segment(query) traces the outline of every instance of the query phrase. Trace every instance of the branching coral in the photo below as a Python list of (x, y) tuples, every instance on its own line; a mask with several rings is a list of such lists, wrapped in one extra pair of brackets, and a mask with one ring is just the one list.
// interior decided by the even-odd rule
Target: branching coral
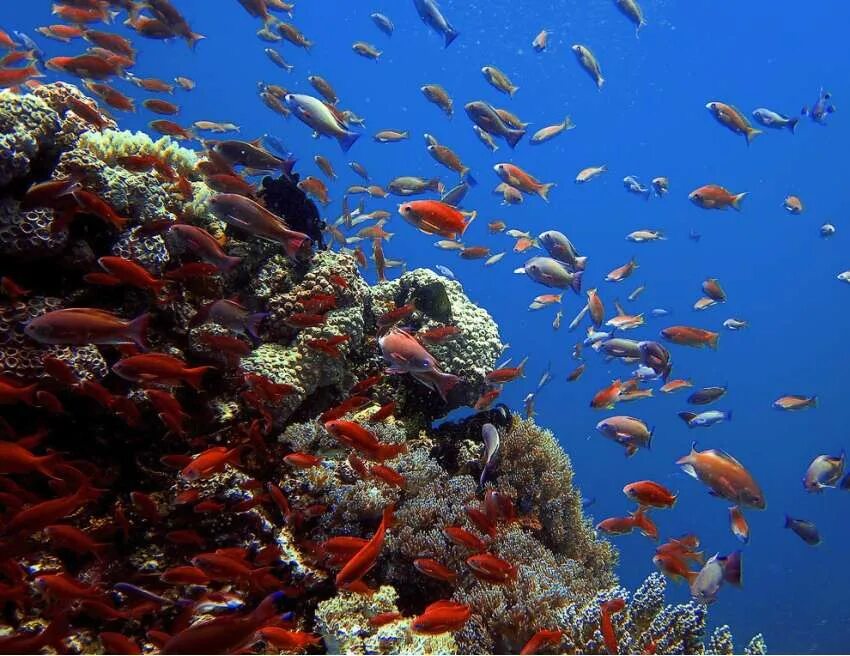
[[(0, 304), (0, 366), (11, 411), (3, 430), (42, 454), (53, 469), (16, 472), (0, 477), (1, 551), (11, 557), (0, 565), (0, 591), (13, 591), (0, 641), (4, 650), (30, 630), (51, 626), (44, 641), (58, 650), (99, 651), (116, 631), (146, 653), (161, 649), (168, 636), (233, 613), (248, 626), (272, 599), (275, 607), (245, 636), (245, 648), (271, 650), (261, 636), (264, 621), (284, 624), (312, 644), (321, 635), (325, 651), (357, 653), (516, 653), (538, 628), (564, 631), (562, 650), (605, 653), (599, 605), (621, 596), (625, 607), (611, 619), (621, 652), (729, 653), (733, 645), (727, 626), (705, 641), (706, 608), (695, 604), (664, 606), (664, 578), (654, 574), (632, 595), (616, 586), (614, 549), (595, 535), (582, 511), (570, 461), (552, 434), (500, 407), (434, 428), (431, 420), (477, 399), (502, 347), (496, 323), (465, 296), (459, 284), (422, 269), (369, 288), (349, 255), (322, 250), (302, 259), (286, 258), (279, 247), (222, 224), (208, 209), (212, 192), (199, 172), (195, 155), (172, 141), (112, 130), (94, 131), (68, 108), (84, 96), (70, 85), (56, 84), (24, 96), (0, 93), (0, 117), (22, 131), (4, 137), (17, 154), (0, 149), (0, 172), (10, 184), (0, 198), (0, 253), (11, 256), (33, 292)], [(39, 344), (22, 332), (27, 321), (68, 306), (124, 321), (149, 314), (144, 336), (159, 361), (184, 369), (159, 377), (113, 376), (115, 363), (136, 350), (110, 339), (62, 345)], [(413, 331), (455, 325), (459, 334), (428, 348), (443, 370), (464, 379), (445, 401), (408, 375), (389, 375), (377, 341), (386, 311), (408, 305), (413, 308), (404, 323)], [(128, 221), (122, 229), (83, 217), (84, 227), (51, 232), (52, 209), (19, 210), (29, 184), (73, 176)], [(199, 258), (170, 230), (148, 230), (177, 218), (206, 229), (238, 264), (188, 280), (174, 274)], [(96, 287), (97, 259), (116, 254), (169, 281), (160, 294), (120, 281)], [(432, 637), (413, 630), (414, 617), (436, 601), (449, 600), (468, 607), (469, 620)], [(265, 200), (318, 230), (310, 204), (289, 182), (265, 183)], [(344, 559), (327, 545), (376, 542), (378, 548), (354, 585), (335, 584)], [(210, 313), (212, 304), (239, 294), (230, 311), (264, 316), (252, 332)], [(154, 155), (190, 186), (156, 172), (131, 170), (121, 164), (123, 156)], [(66, 505), (51, 532), (27, 516), (29, 507), (58, 498)], [(500, 431), (499, 453), (483, 477), (481, 425), (487, 421)], [(68, 580), (79, 587), (66, 616), (44, 601), (62, 597), (57, 585)], [(354, 437), (332, 432), (322, 415), (333, 410), (358, 430)], [(28, 385), (45, 394), (53, 414), (33, 405)], [(418, 559), (429, 559), (449, 570), (438, 576)], [(482, 557), (505, 575), (488, 578)], [(748, 653), (764, 652), (759, 636), (746, 647)], [(73, 549), (56, 538), (70, 533), (78, 539)], [(399, 613), (382, 624), (372, 621), (383, 613)], [(334, 338), (337, 352), (320, 346)]]

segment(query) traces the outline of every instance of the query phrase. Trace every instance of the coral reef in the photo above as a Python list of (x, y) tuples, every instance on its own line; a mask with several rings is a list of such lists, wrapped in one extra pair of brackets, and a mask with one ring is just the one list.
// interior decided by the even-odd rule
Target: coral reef
[[(0, 150), (0, 251), (4, 258), (4, 297), (0, 302), (0, 434), (10, 453), (0, 474), (0, 562), (0, 651), (113, 652), (120, 637), (123, 651), (179, 651), (205, 630), (227, 628), (227, 651), (273, 652), (293, 640), (291, 651), (366, 653), (515, 653), (540, 628), (564, 632), (560, 650), (610, 654), (600, 627), (600, 605), (619, 597), (625, 601), (612, 623), (621, 653), (731, 653), (734, 645), (727, 626), (706, 637), (706, 607), (664, 605), (665, 578), (655, 573), (632, 595), (617, 585), (614, 547), (596, 535), (583, 511), (569, 458), (551, 433), (500, 406), (434, 427), (450, 410), (476, 402), (503, 346), (493, 318), (466, 297), (460, 284), (423, 269), (369, 287), (350, 254), (318, 249), (301, 258), (220, 221), (209, 208), (215, 193), (202, 169), (211, 162), (165, 138), (118, 131), (110, 120), (96, 129), (68, 107), (97, 107), (72, 85), (49, 83), (26, 95), (0, 93), (0, 124), (7, 126)], [(386, 316), (404, 309), (400, 325), (413, 334), (453, 326), (457, 333), (426, 347), (443, 371), (461, 378), (444, 399), (407, 373), (389, 373), (377, 339), (393, 324)], [(69, 201), (21, 210), (32, 184), (70, 179), (114, 211), (120, 219), (104, 220), (95, 204), (77, 207), (70, 223), (52, 226)], [(290, 180), (266, 178), (259, 198), (301, 230), (321, 236), (319, 213)], [(460, 620), (429, 633), (424, 622), (445, 599), (466, 613)], [(487, 421), (501, 433), (499, 451), (484, 473), (482, 426)], [(746, 653), (765, 652), (759, 635), (746, 646)], [(63, 308), (85, 324), (68, 325)], [(187, 230), (204, 240), (187, 242)], [(49, 323), (57, 332), (34, 330)]]

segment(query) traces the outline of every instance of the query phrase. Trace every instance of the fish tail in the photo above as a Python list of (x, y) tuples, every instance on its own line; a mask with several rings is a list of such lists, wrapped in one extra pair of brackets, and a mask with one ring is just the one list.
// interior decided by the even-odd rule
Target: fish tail
[(60, 457), (60, 453), (54, 452), (38, 459), (37, 462), (36, 469), (45, 476), (55, 480), (59, 480), (52, 472), (52, 467), (56, 464)]
[(605, 81), (604, 77), (600, 75), (600, 76), (597, 77), (596, 81), (598, 90), (600, 90), (601, 91)]
[(444, 47), (446, 48), (459, 36), (459, 32), (455, 29), (450, 27), (444, 32)]
[(204, 374), (215, 367), (210, 366), (201, 366), (199, 367), (191, 368), (186, 370), (184, 375), (187, 382), (196, 390), (200, 391)]
[(575, 125), (573, 121), (569, 115), (568, 115), (563, 122), (563, 129), (564, 131), (572, 129), (576, 126)]
[(790, 119), (787, 124), (788, 129), (794, 134), (797, 126), (799, 122), (799, 118), (794, 117)]
[(129, 324), (126, 337), (130, 339), (142, 349), (146, 350), (150, 349), (145, 338), (150, 324), (150, 315), (146, 313), (136, 318)]
[(347, 152), (359, 137), (360, 135), (357, 133), (347, 131), (337, 138), (340, 145), (344, 152)]
[(269, 314), (261, 311), (260, 313), (255, 313), (248, 316), (246, 322), (246, 329), (250, 336), (258, 340), (260, 339), (258, 332), (259, 325)]
[(204, 35), (192, 32), (191, 31), (187, 37), (187, 41), (190, 47), (194, 50), (198, 42), (199, 41), (206, 38)]
[(581, 294), (581, 287), (584, 271), (580, 270), (573, 274), (570, 284), (571, 289), (577, 294)]
[(223, 269), (226, 271), (230, 271), (241, 263), (242, 258), (234, 256), (225, 256), (222, 260), (221, 264)]
[(725, 420), (727, 421), (731, 421), (732, 419), (732, 411), (730, 410), (725, 413)]
[(508, 143), (511, 148), (515, 148), (516, 145), (521, 139), (525, 134), (525, 130), (512, 130), (507, 131), (504, 136), (505, 139)]
[(471, 186), (475, 186), (478, 184), (477, 180), (473, 177), (469, 168), (466, 168), (461, 174), (462, 181), (466, 182)]
[(709, 338), (708, 343), (709, 348), (716, 350), (718, 347), (719, 338), (720, 336), (718, 332)]
[(393, 527), (394, 521), (395, 504), (389, 504), (383, 511), (382, 522), (384, 526), (384, 529), (389, 529)]
[(462, 237), (471, 224), (477, 216), (477, 212), (478, 211), (474, 210), (469, 213), (469, 220), (465, 223), (463, 228), (461, 231), (460, 236)]
[(746, 132), (746, 139), (748, 146), (755, 137), (763, 133), (762, 131), (754, 128), (749, 128)]
[(548, 197), (549, 193), (556, 183), (552, 183), (545, 183), (540, 186), (537, 191), (538, 195), (542, 198), (548, 203)]
[(575, 258), (575, 264), (576, 268), (580, 271), (584, 271), (586, 264), (587, 260), (587, 256), (580, 256)]
[(740, 211), (740, 206), (745, 197), (747, 196), (748, 192), (743, 192), (733, 196), (731, 204), (735, 210)]

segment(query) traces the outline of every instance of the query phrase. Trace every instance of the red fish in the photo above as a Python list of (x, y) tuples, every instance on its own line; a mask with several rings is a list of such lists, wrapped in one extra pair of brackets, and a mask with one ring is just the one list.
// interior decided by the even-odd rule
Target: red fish
[(104, 543), (98, 543), (90, 536), (86, 533), (72, 526), (71, 525), (49, 525), (43, 530), (51, 544), (55, 547), (65, 548), (77, 554), (85, 554), (89, 553), (94, 554), (100, 561), (103, 557), (103, 552), (109, 548), (109, 545)]
[(4, 88), (15, 87), (32, 78), (44, 77), (33, 63), (31, 65), (21, 68), (6, 68), (0, 69), (0, 88)]
[(229, 653), (237, 651), (250, 642), (256, 632), (270, 619), (279, 612), (279, 607), (285, 598), (282, 592), (275, 592), (268, 596), (249, 614), (236, 616), (228, 615), (196, 623), (170, 638), (163, 645), (161, 653), (168, 654), (211, 653)]
[(134, 491), (130, 493), (130, 498), (134, 508), (141, 516), (154, 523), (158, 523), (162, 518), (158, 505), (150, 495), (139, 491)]
[(749, 526), (743, 513), (740, 507), (736, 505), (729, 508), (730, 527), (734, 535), (742, 542), (746, 544), (749, 540)]
[(479, 538), (470, 532), (463, 528), (458, 526), (444, 526), (443, 531), (444, 535), (452, 542), (457, 545), (478, 552), (482, 552), (486, 550), (486, 544)]
[(383, 374), (377, 374), (359, 382), (352, 387), (350, 391), (353, 394), (360, 394), (370, 389), (383, 380), (384, 376)]
[(425, 558), (420, 558), (413, 561), (414, 567), (421, 573), (434, 579), (450, 583), (454, 583), (457, 578), (457, 574), (441, 563), (433, 559)]
[(118, 64), (121, 62), (111, 61), (93, 54), (82, 54), (75, 56), (60, 56), (51, 58), (45, 62), (45, 67), (53, 71), (67, 73), (84, 79), (103, 80), (123, 73), (123, 67)]
[(410, 317), (416, 308), (414, 304), (410, 303), (393, 309), (389, 311), (377, 318), (377, 325), (382, 328), (386, 328)]
[(203, 585), (210, 582), (210, 578), (204, 571), (197, 567), (193, 566), (178, 566), (166, 570), (160, 577), (163, 582), (176, 585)]
[(416, 334), (415, 336), (418, 340), (433, 344), (441, 343), (460, 333), (460, 329), (456, 326), (439, 326)]
[(295, 313), (288, 316), (284, 321), (290, 327), (298, 329), (304, 328), (315, 327), (323, 325), (326, 321), (326, 315), (305, 313)]
[(113, 108), (122, 111), (135, 112), (135, 104), (133, 99), (107, 84), (86, 80), (84, 84), (88, 90), (99, 97), (108, 105)]
[(307, 647), (320, 645), (322, 641), (321, 637), (311, 634), (298, 631), (287, 630), (276, 626), (263, 627), (259, 632), (262, 637), (278, 649), (299, 653), (304, 651)]
[(374, 413), (369, 418), (369, 422), (380, 422), (395, 414), (396, 406), (397, 405), (394, 400), (383, 405)]
[(391, 611), (372, 616), (369, 620), (369, 625), (374, 628), (378, 628), (399, 620), (403, 618), (402, 614), (396, 611)]
[(154, 131), (164, 135), (174, 137), (181, 140), (191, 140), (195, 139), (195, 135), (191, 129), (183, 127), (173, 121), (162, 119), (149, 122), (148, 126)]
[(214, 210), (224, 221), (258, 237), (278, 243), (283, 246), (285, 251), (290, 258), (294, 258), (304, 250), (309, 250), (312, 241), (306, 234), (290, 230), (284, 220), (261, 205), (250, 199), (237, 194), (224, 194), (220, 193), (211, 198), (211, 206)]
[(381, 523), (373, 536), (366, 545), (350, 559), (336, 577), (335, 581), (337, 588), (346, 588), (361, 580), (375, 564), (383, 546), (386, 532), (392, 525), (393, 521), (394, 505), (391, 504), (384, 509)]
[(111, 19), (107, 5), (102, 3), (70, 3), (66, 4), (53, 4), (52, 13), (59, 16), (66, 21), (79, 24), (99, 22), (109, 22)]
[(690, 584), (698, 573), (690, 570), (682, 557), (672, 553), (657, 553), (653, 558), (653, 562), (662, 573), (674, 580), (685, 580)]
[[(174, 168), (155, 155), (143, 155), (128, 155), (117, 158), (118, 163), (123, 167), (128, 170), (136, 172), (147, 172), (153, 169), (164, 178), (170, 181), (176, 180), (178, 176)], [(173, 224), (172, 220), (165, 220), (167, 225)]]
[(115, 53), (129, 57), (135, 57), (135, 50), (131, 42), (127, 39), (117, 34), (92, 29), (88, 29), (82, 34), (85, 40), (95, 45), (109, 50)]
[(0, 291), (13, 301), (28, 296), (31, 292), (17, 284), (13, 279), (7, 276), (3, 276), (0, 280)]
[(460, 629), (471, 616), (471, 608), (463, 604), (448, 600), (439, 600), (427, 606), (422, 614), (414, 618), (411, 626), (416, 633), (435, 635)]
[(132, 261), (121, 257), (109, 256), (105, 256), (98, 259), (98, 262), (103, 269), (120, 280), (125, 284), (135, 287), (152, 291), (156, 293), (162, 292), (165, 282), (154, 277), (143, 267)]
[(173, 103), (160, 99), (145, 99), (142, 104), (145, 108), (157, 114), (166, 115), (173, 115), (179, 113), (180, 107)]
[(178, 386), (185, 382), (197, 390), (201, 389), (203, 375), (214, 367), (208, 366), (203, 366), (191, 368), (182, 360), (173, 356), (161, 353), (150, 353), (124, 358), (113, 365), (112, 370), (121, 377), (132, 382), (168, 386)]
[(492, 384), (501, 384), (510, 382), (524, 376), (524, 367), (528, 358), (524, 358), (517, 367), (505, 367), (494, 370), (486, 374), (486, 380)]
[(205, 181), (208, 187), (218, 192), (225, 193), (232, 193), (242, 195), (251, 198), (255, 197), (256, 191), (253, 185), (246, 181), (241, 176), (225, 173), (216, 173), (205, 177)]
[(495, 522), (485, 513), (478, 509), (467, 506), (466, 511), (467, 515), (480, 531), (487, 534), (492, 538), (496, 537), (498, 530)]
[(618, 379), (611, 383), (611, 385), (602, 389), (596, 393), (590, 403), (590, 407), (598, 409), (609, 409), (613, 408), (615, 403), (619, 400), (621, 394), (624, 390), (622, 382)]
[(353, 395), (342, 402), (338, 405), (324, 412), (320, 417), (321, 422), (328, 422), (339, 418), (350, 412), (358, 410), (371, 402), (370, 398), (363, 396)]
[(164, 277), (169, 280), (186, 282), (190, 280), (207, 278), (217, 273), (220, 269), (213, 264), (205, 262), (190, 262), (176, 269), (164, 273)]
[(306, 469), (322, 465), (322, 458), (306, 453), (296, 452), (287, 455), (283, 458), (286, 463), (293, 467), (300, 469)]
[(521, 656), (539, 654), (542, 647), (547, 646), (557, 647), (561, 643), (564, 633), (563, 631), (555, 630), (538, 630), (527, 642), (519, 653)]
[(406, 484), (406, 479), (395, 470), (382, 464), (371, 465), (370, 472), (372, 476), (390, 485), (400, 488), (404, 488)]
[(241, 258), (227, 255), (221, 248), (218, 241), (204, 229), (184, 224), (173, 224), (170, 230), (179, 235), (194, 254), (206, 262), (216, 265), (220, 271), (228, 271), (234, 268), (241, 262)]
[(517, 575), (517, 570), (515, 566), (508, 562), (490, 553), (482, 553), (471, 556), (466, 559), (467, 564), (479, 578), (494, 583), (500, 584), (515, 580)]
[(625, 601), (621, 598), (616, 598), (609, 601), (603, 602), (600, 607), (600, 627), (606, 649), (609, 654), (619, 654), (619, 647), (611, 619), (611, 615), (620, 611), (625, 607)]
[[(196, 531), (192, 529), (186, 529), (180, 530), (171, 531), (165, 534), (165, 539), (169, 542), (180, 545), (193, 546), (199, 548), (204, 548), (206, 544), (206, 540)], [(193, 564), (197, 565), (198, 564), (193, 561)]]
[(338, 419), (325, 422), (324, 426), (327, 431), (343, 443), (365, 454), (371, 459), (381, 462), (407, 450), (406, 444), (383, 444), (379, 442), (373, 433), (354, 422)]
[(37, 384), (33, 384), (25, 386), (16, 384), (7, 378), (0, 376), (0, 404), (4, 405), (23, 402), (29, 405), (35, 405), (36, 401)]
[(346, 334), (330, 338), (326, 338), (307, 340), (306, 345), (310, 348), (321, 352), (335, 358), (341, 358), (342, 354), (338, 347), (341, 344), (349, 340), (351, 336)]
[(302, 306), (306, 313), (322, 314), (337, 307), (336, 298), (334, 295), (317, 293), (305, 298), (297, 300)]
[(83, 486), (71, 495), (38, 503), (21, 510), (11, 518), (5, 527), (5, 532), (9, 534), (16, 533), (26, 536), (70, 515), (89, 502), (97, 499), (103, 491), (87, 486)]
[(46, 313), (30, 321), (24, 329), (25, 334), (36, 341), (45, 344), (75, 345), (96, 344), (125, 344), (134, 343), (143, 349), (147, 348), (145, 338), (149, 322), (149, 315), (144, 314), (130, 322), (124, 320), (110, 312), (93, 308), (67, 308)]
[(226, 464), (239, 464), (239, 459), (241, 448), (237, 447), (229, 450), (225, 447), (221, 446), (210, 448), (194, 457), (192, 461), (181, 471), (181, 475), (185, 480), (194, 481), (208, 477), (218, 472), (223, 470)]
[(100, 632), (98, 636), (105, 649), (105, 653), (124, 654), (142, 654), (142, 650), (134, 640), (120, 633), (114, 632)]
[(661, 335), (669, 341), (675, 344), (700, 348), (707, 346), (712, 349), (717, 349), (719, 337), (718, 333), (711, 331), (688, 326), (672, 326), (662, 330)]

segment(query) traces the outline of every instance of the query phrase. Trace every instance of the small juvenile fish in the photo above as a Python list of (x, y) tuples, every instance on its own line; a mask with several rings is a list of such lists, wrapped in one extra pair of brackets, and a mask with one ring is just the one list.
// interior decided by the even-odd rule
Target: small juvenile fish
[(531, 137), (530, 142), (533, 145), (543, 143), (550, 140), (565, 131), (574, 129), (576, 127), (571, 118), (568, 115), (563, 122), (545, 127), (539, 130)]
[(291, 72), (294, 68), (294, 65), (288, 63), (278, 51), (270, 47), (264, 49), (264, 51), (271, 61), (279, 67), (287, 72)]
[(731, 421), (732, 415), (732, 411), (722, 411), (714, 410), (712, 411), (706, 411), (698, 414), (684, 411), (678, 413), (679, 417), (687, 424), (689, 428), (705, 427), (709, 427), (725, 421)]
[(638, 266), (636, 261), (633, 257), (630, 261), (623, 265), (614, 269), (606, 275), (605, 280), (611, 282), (620, 282), (630, 276)]
[(507, 75), (497, 68), (492, 66), (485, 66), (480, 70), (484, 76), (491, 85), (500, 91), (507, 94), (512, 97), (519, 88), (511, 82)]
[(794, 195), (787, 195), (783, 202), (783, 206), (789, 213), (794, 214), (801, 214), (804, 208), (802, 202), (800, 198)]
[(607, 171), (606, 165), (599, 166), (589, 167), (580, 170), (575, 179), (575, 183), (586, 183)]
[(819, 91), (818, 99), (812, 107), (804, 106), (801, 113), (804, 116), (810, 116), (813, 121), (822, 125), (826, 125), (826, 118), (835, 111), (835, 107), (831, 103), (831, 94), (821, 88)]
[(627, 298), (627, 300), (631, 302), (635, 301), (638, 297), (645, 289), (645, 285), (641, 285), (631, 292)]
[(483, 266), (491, 266), (495, 264), (501, 260), (505, 256), (506, 252), (502, 252), (495, 254), (488, 258)]
[(369, 182), (370, 177), (366, 169), (363, 165), (356, 161), (352, 161), (348, 163), (348, 164), (351, 169), (358, 175), (365, 180)]
[(727, 387), (721, 386), (713, 386), (711, 387), (705, 387), (694, 392), (688, 397), (687, 402), (696, 405), (704, 405), (709, 404), (719, 399), (725, 395), (727, 391)]
[(627, 240), (637, 243), (641, 243), (659, 240), (664, 240), (665, 238), (662, 231), (658, 230), (653, 230), (643, 229), (645, 230), (640, 230), (629, 233), (626, 237)]
[(836, 231), (836, 227), (829, 223), (825, 223), (820, 227), (819, 232), (820, 236), (825, 238), (834, 235)]
[(749, 527), (745, 517), (739, 506), (736, 505), (729, 508), (730, 527), (733, 534), (742, 542), (746, 544), (749, 540)]
[(580, 44), (574, 44), (571, 48), (575, 54), (580, 65), (596, 83), (597, 87), (600, 91), (605, 81), (601, 71), (601, 69), (597, 60), (593, 53), (585, 46)]
[(542, 52), (546, 50), (548, 46), (549, 37), (551, 36), (552, 32), (548, 30), (544, 29), (537, 34), (532, 42), (533, 49), (537, 52)]
[(361, 41), (353, 43), (352, 47), (353, 51), (363, 57), (377, 61), (382, 53), (374, 45)]
[(409, 131), (383, 130), (374, 135), (374, 140), (380, 143), (387, 143), (403, 141), (409, 138)]
[(729, 330), (737, 331), (745, 328), (749, 325), (747, 321), (733, 318), (729, 318), (723, 322), (723, 326)]
[(635, 176), (628, 175), (623, 180), (624, 186), (629, 193), (640, 195), (648, 200), (651, 195), (651, 190), (649, 187), (643, 186)]
[(758, 108), (752, 112), (752, 115), (757, 122), (766, 127), (777, 129), (788, 128), (793, 134), (800, 118), (792, 117), (788, 117), (781, 114), (765, 108)]
[(392, 36), (394, 31), (394, 24), (385, 14), (375, 12), (371, 14), (370, 17), (379, 30), (380, 30), (388, 36)]
[(215, 133), (236, 132), (240, 131), (239, 126), (233, 123), (219, 122), (200, 120), (194, 122), (193, 125), (196, 129), (203, 131), (207, 131)]
[(488, 103), (481, 101), (475, 101), (466, 104), (464, 108), (467, 114), (474, 124), (491, 135), (504, 138), (513, 149), (527, 131), (523, 128), (513, 128), (496, 109)]
[(811, 521), (795, 518), (786, 515), (784, 527), (790, 529), (807, 544), (811, 546), (816, 546), (820, 544), (821, 540), (817, 526)]
[(492, 152), (498, 151), (498, 146), (492, 136), (487, 132), (477, 125), (471, 126), (481, 142)]
[(635, 34), (638, 38), (640, 29), (648, 24), (644, 18), (642, 9), (636, 0), (614, 0), (617, 7), (635, 26)]
[(668, 193), (669, 189), (669, 182), (668, 178), (663, 176), (654, 178), (651, 182), (653, 188), (657, 196), (662, 197)]
[(440, 85), (435, 84), (428, 84), (419, 88), (426, 99), (438, 106), (444, 113), (450, 117), (453, 115), (453, 102), (447, 91)]
[(777, 409), (788, 411), (797, 411), (809, 408), (817, 408), (817, 396), (787, 395), (779, 398), (773, 402), (773, 407)]

